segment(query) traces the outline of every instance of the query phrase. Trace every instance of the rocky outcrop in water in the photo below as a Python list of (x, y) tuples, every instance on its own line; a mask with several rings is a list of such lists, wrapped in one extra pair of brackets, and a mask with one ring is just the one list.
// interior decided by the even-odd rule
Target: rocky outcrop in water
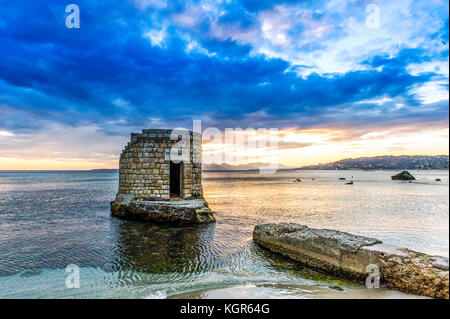
[(178, 226), (196, 224), (205, 224), (215, 222), (213, 214), (206, 201), (202, 199), (179, 200), (165, 201), (151, 201), (136, 200), (133, 195), (118, 194), (115, 200), (111, 202), (111, 206), (112, 216), (124, 219), (156, 223), (176, 225)]
[(395, 175), (391, 176), (391, 179), (394, 180), (415, 180), (415, 178), (412, 174), (407, 171), (403, 171)]
[(437, 256), (432, 256), (400, 247), (386, 244), (377, 239), (354, 235), (334, 230), (309, 228), (307, 226), (291, 223), (257, 225), (254, 229), (253, 236), (254, 241), (265, 248), (293, 259), (309, 267), (346, 278), (356, 280), (362, 283), (367, 279), (369, 269), (378, 268), (381, 284), (389, 288), (409, 293), (437, 298), (449, 298), (449, 269), (448, 258)]

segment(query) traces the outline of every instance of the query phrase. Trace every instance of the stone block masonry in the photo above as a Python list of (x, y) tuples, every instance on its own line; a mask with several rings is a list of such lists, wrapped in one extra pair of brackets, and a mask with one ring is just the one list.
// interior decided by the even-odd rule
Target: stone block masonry
[[(133, 194), (136, 200), (170, 200), (171, 149), (180, 140), (170, 140), (172, 130), (166, 130), (150, 129), (137, 133), (131, 133), (131, 141), (125, 148), (120, 156), (119, 165), (119, 194)], [(177, 195), (183, 199), (189, 199), (202, 198), (203, 194), (201, 182), (202, 177), (200, 156), (201, 148), (201, 133), (189, 132), (189, 141), (185, 148), (181, 147), (181, 151), (189, 152), (189, 156), (188, 160), (181, 163), (179, 175), (180, 191)]]

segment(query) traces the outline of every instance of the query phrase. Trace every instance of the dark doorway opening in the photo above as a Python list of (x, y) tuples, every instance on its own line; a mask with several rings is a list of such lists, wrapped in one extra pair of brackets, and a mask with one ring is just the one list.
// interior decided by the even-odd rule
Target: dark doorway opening
[(170, 198), (173, 199), (181, 198), (182, 172), (182, 163), (176, 163), (170, 162)]

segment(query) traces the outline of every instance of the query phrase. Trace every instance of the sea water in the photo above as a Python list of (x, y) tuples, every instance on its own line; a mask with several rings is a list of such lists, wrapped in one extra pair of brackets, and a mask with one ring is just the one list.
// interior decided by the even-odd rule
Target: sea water
[[(372, 291), (353, 283), (305, 268), (287, 259), (268, 252), (252, 242), (253, 225), (270, 222), (294, 222), (314, 227), (335, 229), (378, 238), (385, 242), (436, 255), (449, 256), (449, 171), (410, 171), (416, 178), (415, 182), (390, 181), (394, 171), (321, 171), (287, 170), (270, 175), (262, 175), (257, 172), (203, 172), (204, 194), (218, 222), (206, 226), (177, 228), (119, 220), (110, 216), (109, 203), (115, 196), (118, 186), (118, 175), (116, 171), (88, 171), (0, 172), (0, 298), (216, 298), (345, 298), (410, 297), (386, 290)], [(79, 267), (79, 288), (71, 288), (67, 285), (68, 265)], [(350, 180), (354, 180), (354, 185), (345, 185)], [(299, 177), (302, 182), (292, 182)]]

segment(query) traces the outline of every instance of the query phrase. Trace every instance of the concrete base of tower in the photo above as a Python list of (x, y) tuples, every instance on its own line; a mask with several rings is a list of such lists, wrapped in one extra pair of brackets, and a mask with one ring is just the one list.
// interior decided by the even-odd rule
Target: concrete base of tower
[(135, 220), (153, 223), (167, 224), (180, 226), (185, 225), (203, 224), (215, 222), (215, 218), (205, 199), (156, 200), (149, 201), (141, 200), (136, 200), (132, 194), (117, 194), (116, 199), (110, 203), (111, 207), (112, 216), (128, 220)]

